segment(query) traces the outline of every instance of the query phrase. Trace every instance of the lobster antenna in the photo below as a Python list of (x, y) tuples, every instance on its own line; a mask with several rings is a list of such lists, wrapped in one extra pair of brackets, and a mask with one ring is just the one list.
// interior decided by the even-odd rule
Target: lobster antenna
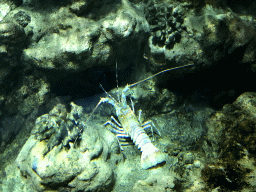
[(110, 99), (111, 99), (116, 103), (117, 103), (115, 99), (106, 91), (100, 83), (99, 84), (101, 89), (107, 94)]
[[(99, 102), (93, 110), (87, 119), (84, 124), (86, 124), (90, 118), (94, 113), (97, 108), (102, 102), (102, 100), (99, 101)], [(107, 94), (110, 99), (111, 99), (116, 103), (117, 103), (115, 99), (106, 91), (100, 83), (99, 84), (101, 89)]]
[(185, 67), (195, 65), (193, 64), (187, 64), (189, 65), (180, 66), (176, 67), (163, 70), (149, 77), (139, 81), (133, 84), (131, 84), (130, 83), (129, 88), (134, 86), (140, 83), (148, 80), (162, 73), (173, 70), (178, 69)]
[(118, 102), (120, 102), (120, 98), (118, 86), (118, 78), (117, 65), (117, 59), (116, 62), (116, 78), (117, 88), (118, 98)]
[(86, 124), (94, 113), (97, 108), (101, 103), (101, 99), (99, 102), (93, 110), (85, 122), (84, 125), (86, 125)]

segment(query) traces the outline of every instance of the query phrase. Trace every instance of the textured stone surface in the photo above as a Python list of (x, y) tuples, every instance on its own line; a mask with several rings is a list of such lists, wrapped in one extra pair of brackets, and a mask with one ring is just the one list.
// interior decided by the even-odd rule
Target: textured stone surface
[[(70, 123), (73, 122), (73, 130), (78, 124), (78, 120), (82, 114), (78, 107), (72, 103), (71, 113), (67, 113), (65, 108), (59, 104), (49, 113), (48, 124), (45, 120), (46, 115), (39, 117), (31, 136), (23, 147), (18, 156), (15, 164), (10, 166), (6, 171), (10, 176), (5, 180), (3, 185), (5, 190), (11, 190), (10, 181), (14, 179), (23, 183), (18, 185), (14, 191), (22, 190), (21, 186), (24, 186), (32, 191), (43, 191), (47, 189), (58, 190), (85, 191), (103, 191), (112, 188), (115, 181), (113, 170), (117, 162), (122, 160), (122, 156), (118, 152), (118, 145), (117, 141), (111, 133), (104, 129), (102, 130), (98, 129), (96, 125), (88, 127), (80, 127), (78, 134), (81, 133), (81, 137), (72, 135)], [(20, 171), (19, 177), (16, 175), (17, 169)], [(40, 120), (44, 125), (40, 125)], [(46, 129), (49, 129), (47, 134)], [(50, 130), (55, 129), (55, 131)]]
[[(230, 190), (237, 189), (242, 189), (244, 188), (249, 191), (254, 188), (254, 185), (247, 185), (247, 182), (252, 183), (252, 177), (255, 177), (255, 166), (250, 164), (250, 163), (255, 157), (256, 152), (255, 147), (255, 139), (256, 133), (255, 124), (256, 120), (254, 111), (256, 107), (255, 103), (256, 99), (256, 94), (251, 92), (246, 92), (239, 96), (233, 104), (228, 104), (223, 107), (223, 110), (219, 111), (214, 114), (207, 120), (206, 124), (208, 131), (203, 148), (208, 158), (213, 157), (218, 160), (213, 161), (206, 166), (202, 171), (202, 177), (205, 182), (209, 184), (209, 188), (213, 188), (217, 186), (221, 188)], [(223, 176), (226, 180), (222, 181)], [(229, 183), (233, 183), (233, 185), (229, 185)], [(245, 161), (249, 163), (246, 165)]]
[[(42, 0), (5, 0), (0, 2), (0, 168), (0, 186), (6, 191), (38, 191), (46, 189), (62, 191), (74, 190), (87, 191), (105, 191), (108, 186), (114, 191), (130, 191), (134, 188), (147, 191), (167, 189), (181, 191), (221, 190), (226, 191), (244, 190), (253, 191), (255, 174), (254, 158), (255, 152), (255, 126), (254, 94), (246, 93), (240, 96), (236, 102), (219, 110), (224, 104), (231, 103), (241, 94), (248, 90), (255, 91), (251, 82), (255, 82), (255, 11), (253, 2), (224, 1), (212, 1), (206, 0), (188, 1), (95, 0), (46, 1)], [(120, 89), (127, 83), (134, 83), (165, 69), (193, 63), (195, 66), (163, 73), (133, 87), (130, 95), (134, 102), (136, 115), (141, 108), (143, 112), (141, 119), (154, 121), (162, 136), (154, 135), (155, 145), (168, 155), (166, 165), (153, 176), (154, 170), (144, 171), (140, 169), (140, 152), (134, 145), (126, 146), (121, 156), (116, 138), (101, 126), (113, 115), (113, 106), (103, 105), (98, 107), (85, 126), (86, 117), (81, 117), (74, 110), (74, 106), (64, 106), (77, 99), (87, 100), (83, 107), (89, 112), (95, 108), (99, 99), (95, 94), (104, 93), (99, 87), (99, 83), (117, 100), (117, 81)], [(139, 184), (139, 180), (145, 182), (143, 186)], [(22, 150), (22, 145), (30, 138)], [(222, 99), (227, 96), (227, 100)]]
[[(146, 38), (142, 35), (149, 31), (148, 23), (144, 17), (131, 8), (128, 2), (120, 6), (119, 4), (119, 8), (114, 14), (110, 12), (105, 17), (98, 20), (86, 17), (79, 17), (72, 12), (75, 4), (71, 5), (71, 10), (67, 7), (63, 7), (55, 12), (49, 14), (35, 16), (37, 15), (32, 14), (32, 22), (27, 26), (33, 27), (32, 46), (29, 46), (24, 52), (24, 57), (25, 61), (40, 68), (60, 70), (77, 71), (99, 66), (108, 66), (114, 55), (114, 49), (118, 48), (121, 54), (126, 50), (131, 48), (132, 44), (127, 42), (137, 41), (136, 47), (140, 48), (142, 41)], [(92, 4), (92, 2), (87, 1), (83, 1), (86, 4)], [(118, 6), (114, 1), (108, 3)], [(78, 9), (83, 9), (80, 5)], [(133, 53), (129, 51), (128, 55)], [(98, 2), (101, 7), (102, 3)], [(78, 4), (83, 2), (79, 1)]]

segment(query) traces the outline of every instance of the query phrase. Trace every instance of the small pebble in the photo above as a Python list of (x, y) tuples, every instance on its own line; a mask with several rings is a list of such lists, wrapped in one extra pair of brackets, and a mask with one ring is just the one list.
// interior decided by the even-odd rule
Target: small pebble
[(202, 163), (198, 160), (194, 161), (194, 167), (199, 168), (200, 168), (201, 164)]

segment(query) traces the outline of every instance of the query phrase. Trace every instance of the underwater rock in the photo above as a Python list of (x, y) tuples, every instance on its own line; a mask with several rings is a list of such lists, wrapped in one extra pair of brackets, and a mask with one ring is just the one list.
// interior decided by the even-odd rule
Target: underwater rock
[[(26, 36), (24, 29), (19, 25), (13, 22), (1, 22), (0, 25), (0, 40), (1, 44), (0, 44), (2, 51), (4, 48), (9, 55), (14, 54), (13, 52), (18, 50), (22, 48), (25, 44)], [(1, 53), (3, 54), (3, 51), (0, 52)]]
[(132, 191), (136, 191), (140, 192), (141, 191), (154, 192), (156, 191), (161, 192), (168, 191), (172, 191), (175, 185), (174, 183), (176, 179), (175, 179), (174, 175), (165, 175), (161, 174), (157, 173), (159, 174), (154, 174), (150, 176), (146, 179), (144, 180), (140, 180), (137, 182), (135, 184)]
[(19, 25), (13, 22), (9, 22), (1, 21), (0, 24), (0, 56), (1, 60), (0, 75), (0, 84), (3, 84), (2, 83), (7, 76), (10, 75), (10, 70), (11, 72), (12, 67), (19, 65), (16, 58), (21, 54), (21, 52), (25, 45), (26, 41), (26, 35), (24, 29)]
[[(68, 113), (64, 106), (60, 104), (53, 108), (49, 113), (42, 116), (37, 119), (35, 127), (30, 137), (20, 152), (16, 160), (16, 168), (11, 165), (6, 170), (8, 175), (12, 175), (4, 181), (3, 188), (7, 190), (11, 188), (11, 180), (15, 177), (15, 182), (21, 181), (21, 184), (17, 185), (26, 188), (30, 187), (30, 191), (43, 191), (47, 190), (58, 191), (68, 190), (73, 191), (104, 191), (112, 188), (115, 181), (113, 170), (118, 162), (124, 158), (120, 155), (119, 147), (116, 138), (110, 132), (103, 128), (102, 130), (96, 125), (86, 127), (81, 119), (82, 113), (82, 108), (71, 102), (71, 111)], [(16, 174), (18, 169), (21, 173), (19, 177)], [(71, 130), (76, 129), (78, 126), (79, 128), (77, 132)]]
[(65, 146), (69, 145), (69, 141), (73, 142), (78, 138), (80, 133), (83, 128), (77, 121), (80, 116), (82, 113), (82, 108), (77, 106), (73, 103), (71, 103), (72, 108), (70, 113), (67, 113), (65, 106), (61, 104), (59, 104), (50, 111), (49, 114), (42, 115), (41, 117), (37, 118), (35, 125), (35, 129), (33, 131), (32, 129), (32, 134), (36, 136), (36, 137), (39, 141), (48, 140), (47, 143), (47, 151), (44, 152), (44, 154), (53, 149), (53, 148), (61, 143)]
[[(99, 16), (100, 15), (105, 13), (105, 14), (113, 9), (115, 5), (120, 3), (119, 2), (118, 0), (107, 0), (103, 1), (99, 0), (78, 0), (71, 0), (72, 3), (70, 7), (70, 10), (74, 13), (79, 16), (85, 16), (85, 15), (91, 18), (98, 18)], [(99, 14), (100, 13), (102, 14)]]
[(5, 118), (1, 120), (0, 129), (0, 153), (1, 153), (5, 150), (7, 145), (11, 143), (15, 138), (17, 135), (21, 130), (24, 125), (24, 122), (25, 118), (19, 115), (15, 115), (17, 116), (9, 117), (5, 117)]
[[(73, 73), (92, 68), (106, 66), (113, 60), (115, 51), (118, 50), (120, 56), (124, 54), (127, 58), (137, 54), (142, 44), (146, 39), (145, 33), (149, 32), (149, 27), (142, 10), (136, 9), (126, 1), (108, 1), (108, 3), (104, 1), (75, 1), (72, 5), (60, 8), (53, 12), (39, 16), (33, 12), (27, 11), (33, 21), (27, 25), (32, 28), (31, 44), (24, 51), (24, 60), (26, 64), (32, 65), (40, 68), (60, 71), (65, 70)], [(94, 6), (87, 11), (81, 12), (82, 10), (87, 9), (86, 4)], [(100, 9), (102, 5), (105, 9)], [(104, 5), (107, 4), (108, 10)], [(97, 12), (96, 16), (94, 12)]]
[(226, 55), (234, 53), (237, 50), (242, 48), (246, 51), (241, 54), (242, 59), (242, 63), (245, 63), (253, 61), (255, 57), (255, 50), (252, 49), (252, 46), (255, 45), (255, 39), (256, 34), (254, 24), (245, 18), (239, 16), (232, 12), (225, 12), (221, 9), (216, 9), (210, 6), (206, 6), (203, 10), (204, 14), (200, 16), (190, 16), (185, 19), (184, 24), (188, 33), (199, 43), (199, 48), (202, 54), (201, 56), (205, 58), (205, 62), (209, 63), (213, 61), (217, 61)]
[(20, 11), (14, 15), (16, 22), (24, 28), (31, 22), (31, 17), (28, 15), (23, 11)]
[(50, 92), (50, 88), (49, 83), (45, 78), (35, 77), (32, 75), (28, 76), (24, 76), (18, 80), (20, 84), (14, 87), (13, 88), (11, 92), (6, 96), (5, 104), (4, 106), (5, 110), (12, 114), (14, 114), (18, 113), (21, 115), (28, 115), (36, 108), (37, 108), (43, 104), (48, 98), (49, 92)]
[[(184, 151), (189, 150), (197, 150), (201, 146), (200, 142), (203, 138), (206, 133), (205, 121), (214, 110), (206, 106), (202, 107), (198, 107), (192, 104), (190, 106), (182, 106), (178, 108), (174, 108), (172, 112), (166, 114), (162, 114), (157, 116), (153, 116), (151, 119), (156, 125), (160, 131), (163, 139), (168, 140), (169, 144), (165, 146), (166, 150), (171, 156), (174, 155), (175, 157), (180, 150)], [(193, 107), (193, 111), (189, 111), (187, 109), (189, 107), (189, 110)], [(171, 147), (167, 147), (171, 144)]]
[(230, 190), (233, 191), (244, 189), (248, 190), (253, 189), (255, 185), (248, 185), (248, 183), (252, 183), (252, 177), (255, 177), (255, 166), (250, 166), (250, 161), (255, 161), (256, 153), (255, 145), (256, 129), (255, 130), (256, 118), (255, 114), (256, 108), (256, 93), (250, 92), (246, 92), (241, 95), (231, 104), (224, 105), (223, 109), (210, 116), (206, 123), (208, 131), (203, 147), (208, 159), (213, 158), (213, 159), (202, 171), (202, 178), (208, 185), (210, 190), (218, 186), (226, 191)]
[(254, 103), (256, 102), (256, 94), (254, 93), (246, 92), (239, 96), (233, 104), (228, 104), (224, 105), (223, 110), (219, 111), (212, 115), (210, 117), (206, 122), (206, 124), (208, 131), (205, 144), (203, 145), (206, 153), (209, 157), (214, 157), (216, 158), (223, 154), (223, 147), (224, 149), (228, 146), (223, 144), (231, 142), (234, 144), (238, 143), (242, 145), (250, 152), (255, 153), (254, 144), (255, 140), (253, 139), (256, 132), (254, 125), (256, 121), (256, 117), (255, 114), (256, 108)]
[[(170, 4), (164, 3), (154, 3), (151, 1), (147, 6), (146, 13), (146, 17), (149, 23), (151, 31), (149, 39), (149, 49), (146, 55), (150, 60), (152, 65), (155, 67), (159, 67), (173, 62), (182, 65), (190, 63), (194, 63), (206, 65), (211, 65), (222, 59), (222, 58), (231, 54), (234, 54), (241, 49), (246, 50), (236, 57), (241, 56), (242, 63), (254, 62), (255, 58), (255, 50), (254, 48), (256, 43), (255, 38), (255, 27), (250, 17), (241, 17), (230, 11), (214, 7), (208, 4), (201, 9), (200, 13), (196, 13), (196, 10), (189, 9), (189, 2), (178, 4), (174, 2)], [(194, 6), (192, 2), (190, 5)]]
[(0, 21), (11, 11), (11, 7), (5, 2), (0, 2)]

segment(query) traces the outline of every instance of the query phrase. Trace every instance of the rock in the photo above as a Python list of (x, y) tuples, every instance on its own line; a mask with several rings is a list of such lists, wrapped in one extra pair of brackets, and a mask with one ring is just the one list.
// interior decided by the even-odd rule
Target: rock
[(35, 77), (32, 75), (24, 77), (22, 77), (19, 81), (19, 83), (23, 85), (21, 86), (14, 87), (6, 97), (4, 109), (7, 111), (11, 114), (15, 114), (18, 113), (22, 115), (27, 115), (31, 113), (34, 109), (39, 107), (40, 106), (48, 99), (48, 95), (50, 90), (49, 82), (46, 79), (38, 77)]
[(0, 5), (0, 21), (11, 11), (11, 7), (6, 3), (5, 2), (1, 2)]
[[(117, 161), (122, 159), (115, 148), (119, 148), (117, 141), (111, 133), (104, 129), (99, 132), (97, 128), (82, 126), (81, 116), (82, 114), (81, 108), (72, 103), (71, 110), (68, 114), (63, 105), (58, 105), (48, 114), (42, 116), (37, 119), (35, 128), (32, 132), (32, 134), (23, 147), (18, 156), (15, 164), (6, 169), (7, 173), (16, 177), (17, 167), (21, 174), (16, 180), (22, 181), (22, 185), (16, 187), (20, 190), (20, 186), (27, 188), (31, 187), (31, 191), (58, 190), (62, 190), (73, 189), (70, 191), (104, 191), (113, 187), (115, 180), (113, 170), (116, 165)], [(10, 181), (14, 177), (10, 177), (5, 180), (3, 185), (5, 189), (11, 189)], [(72, 135), (72, 128), (81, 125), (76, 135)], [(73, 122), (73, 127), (69, 126)], [(81, 137), (77, 138), (80, 133)]]
[(26, 43), (26, 35), (24, 29), (19, 25), (13, 22), (6, 22), (2, 21), (1, 23), (0, 21), (0, 56), (2, 60), (1, 59), (0, 78), (0, 84), (2, 83), (4, 79), (8, 76), (10, 71), (11, 71), (12, 67), (19, 65), (16, 61), (16, 56), (17, 58), (20, 54)]
[(31, 17), (28, 15), (23, 11), (20, 11), (14, 15), (14, 17), (17, 23), (23, 27), (24, 29), (31, 21)]
[(0, 46), (6, 46), (6, 51), (11, 53), (13, 54), (11, 51), (23, 48), (22, 46), (26, 45), (25, 44), (26, 37), (24, 29), (20, 26), (19, 25), (12, 22), (1, 22), (0, 25), (0, 42), (1, 42)]
[(151, 2), (147, 8), (147, 19), (150, 25), (151, 31), (149, 41), (149, 46), (150, 48), (146, 54), (149, 59), (150, 59), (152, 66), (157, 67), (171, 63), (179, 63), (179, 65), (184, 65), (190, 63), (195, 63), (205, 65), (211, 65), (222, 58), (230, 54), (234, 53), (239, 49), (244, 47), (245, 51), (242, 55), (242, 63), (254, 62), (255, 56), (255, 50), (252, 48), (255, 44), (255, 27), (251, 21), (244, 17), (240, 17), (234, 13), (226, 11), (207, 5), (203, 7), (199, 14), (191, 12), (188, 8), (188, 4), (185, 3), (181, 4), (171, 4), (159, 3), (155, 4)]
[[(233, 104), (228, 104), (224, 106), (222, 111), (217, 112), (210, 117), (206, 122), (206, 125), (208, 129), (207, 138), (207, 142), (203, 145), (206, 152), (209, 156), (214, 156), (215, 158), (222, 154), (224, 149), (226, 149), (228, 143), (232, 142), (232, 145), (237, 145), (234, 143), (238, 143), (245, 146), (247, 150), (253, 153), (255, 152), (254, 147), (253, 135), (256, 134), (253, 124), (255, 123), (256, 119), (254, 111), (256, 110), (254, 103), (256, 99), (256, 94), (254, 93), (246, 92), (239, 96)], [(209, 149), (209, 143), (211, 147)]]
[[(113, 57), (115, 58), (114, 49), (118, 49), (120, 55), (126, 54), (130, 55), (135, 53), (136, 50), (127, 52), (124, 50), (130, 49), (134, 45), (139, 49), (142, 43), (145, 39), (144, 33), (149, 32), (149, 27), (147, 22), (139, 10), (135, 10), (128, 2), (123, 3), (123, 7), (119, 7), (115, 15), (109, 13), (103, 18), (99, 20), (87, 18), (88, 17), (78, 17), (81, 7), (86, 6), (83, 4), (91, 4), (91, 2), (86, 2), (80, 1), (75, 3), (81, 4), (76, 12), (73, 4), (70, 9), (64, 7), (58, 10), (54, 13), (43, 15), (37, 18), (35, 14), (31, 14), (31, 19), (37, 21), (27, 25), (34, 28), (32, 39), (32, 45), (27, 48), (24, 52), (24, 61), (40, 68), (53, 70), (64, 70), (76, 72), (94, 67), (103, 66), (108, 66)], [(117, 6), (115, 1), (109, 1), (113, 6)], [(98, 1), (99, 6), (101, 6), (103, 1)], [(40, 33), (38, 28), (42, 28)], [(47, 20), (47, 22), (43, 22), (43, 20)], [(134, 42), (129, 44), (126, 42)], [(72, 11), (76, 13), (75, 15)]]
[(135, 184), (133, 188), (133, 191), (137, 191), (139, 192), (146, 191), (150, 192), (159, 191), (159, 192), (170, 191), (175, 187), (175, 183), (174, 185), (175, 180), (174, 176), (167, 175), (163, 175), (158, 173), (159, 174), (153, 174), (150, 176), (145, 180), (140, 180), (136, 183)]
[(206, 166), (202, 171), (202, 178), (206, 183), (211, 184), (208, 186), (212, 189), (217, 186), (224, 187), (228, 189), (253, 187), (248, 185), (247, 181), (252, 181), (248, 173), (252, 172), (254, 174), (255, 170), (254, 166), (245, 165), (245, 161), (249, 163), (256, 153), (255, 146), (255, 141), (256, 131), (255, 127), (256, 119), (255, 115), (256, 105), (255, 106), (256, 98), (256, 94), (251, 92), (246, 92), (241, 95), (231, 104), (226, 104), (222, 110), (218, 111), (214, 114), (205, 122), (208, 129), (208, 132), (204, 143), (203, 148), (208, 158), (214, 157), (214, 161)]

